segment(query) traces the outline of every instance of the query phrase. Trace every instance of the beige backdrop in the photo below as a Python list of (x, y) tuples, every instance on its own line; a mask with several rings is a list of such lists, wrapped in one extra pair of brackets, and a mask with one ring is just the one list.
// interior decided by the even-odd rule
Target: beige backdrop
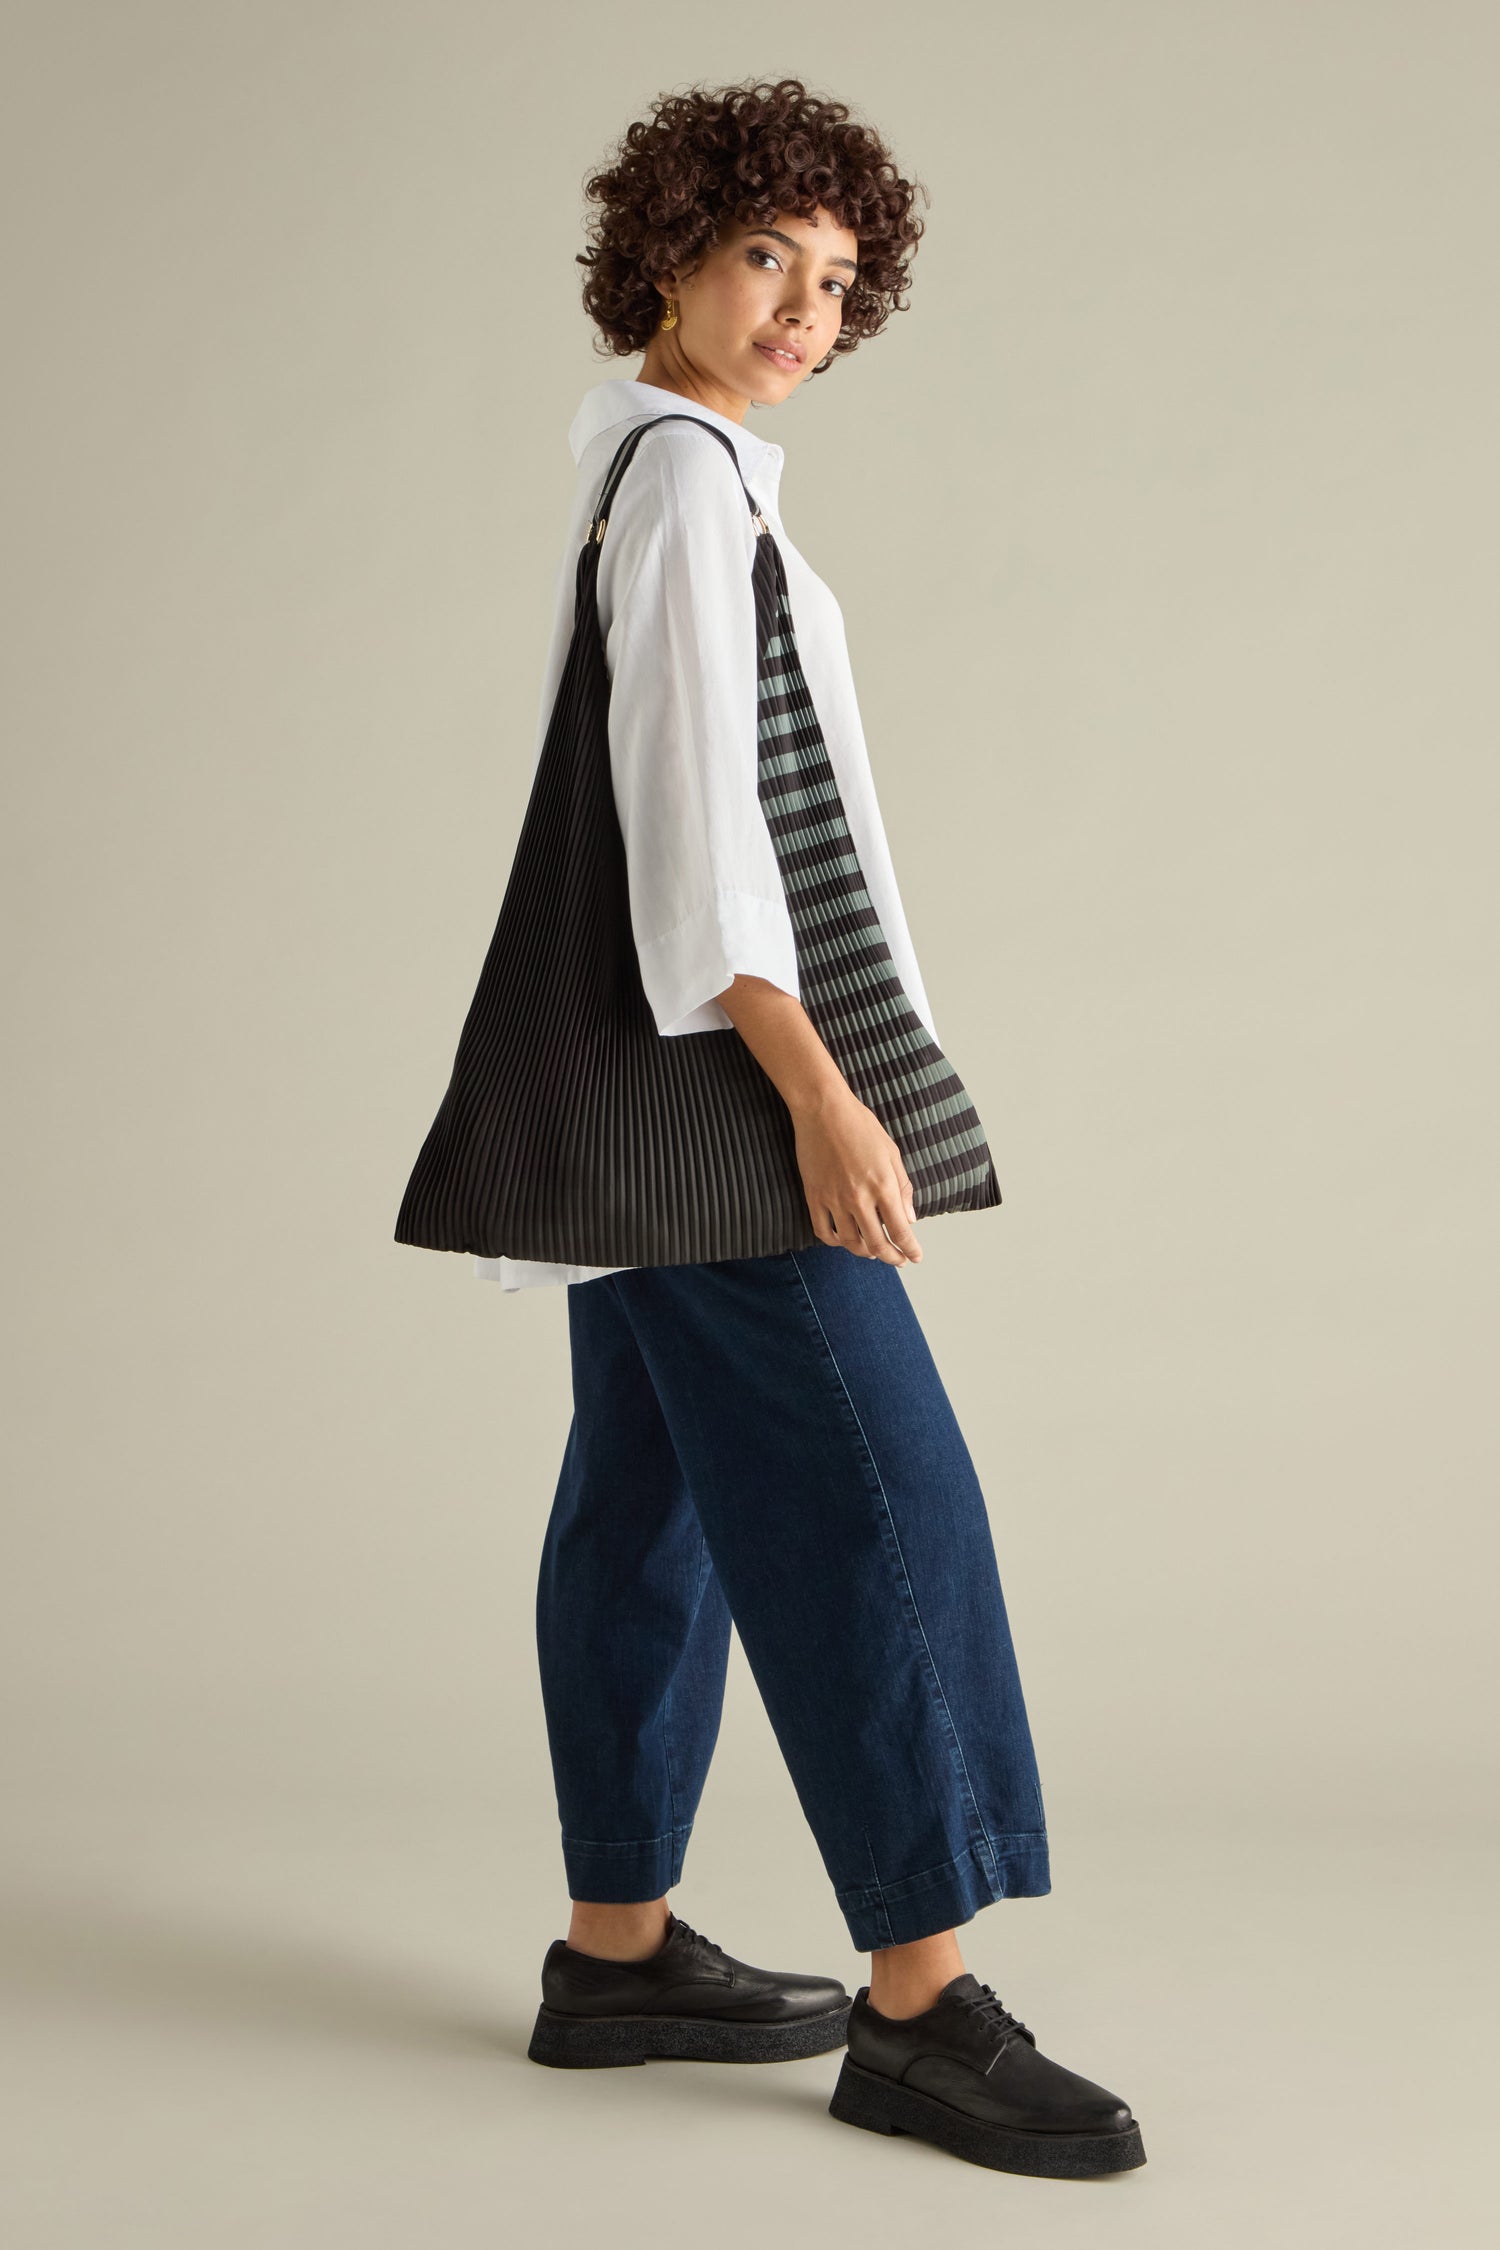
[[(307, 2244), (665, 2243), (915, 2239), (914, 2228), (1018, 2227), (1027, 2245), (1398, 2242), (1440, 2213), (1445, 2245), (1479, 2240), (1473, 1997), (1493, 1764), (1496, 1021), (1497, 17), (1478, 0), (794, 8), (773, 0), (744, 26), (675, 0), (629, 10), (321, 0), (11, 2), (5, 103), (9, 1152), (5, 1927), (16, 1986), (16, 2243)], [(823, 2112), (837, 2057), (769, 2073), (544, 2074), (523, 2063), (540, 1953), (565, 1914), (532, 1642), (534, 1563), (570, 1413), (564, 1294), (510, 1295), (390, 1236), (495, 919), (522, 813), (578, 397), (640, 363), (596, 360), (578, 302), (581, 177), (660, 89), (793, 73), (869, 115), (932, 196), (908, 314), (757, 427), (784, 443), (787, 528), (844, 605), (877, 784), (925, 980), (991, 1137), (1003, 1207), (929, 1222), (911, 1289), (986, 1484), (1053, 1824), (1054, 1894), (980, 1917), (967, 1956), (1060, 2057), (1134, 2100), (1151, 2163), (1101, 2191), (1009, 2179), (837, 2128)], [(729, 1713), (678, 1905), (734, 1951), (862, 1976), (737, 1651)]]

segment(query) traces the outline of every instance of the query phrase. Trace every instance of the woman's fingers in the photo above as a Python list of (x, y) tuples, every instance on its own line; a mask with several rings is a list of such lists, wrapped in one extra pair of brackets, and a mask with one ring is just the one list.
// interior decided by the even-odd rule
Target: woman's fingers
[(914, 1229), (914, 1204), (908, 1184), (907, 1191), (884, 1203), (880, 1213), (887, 1233), (904, 1260), (920, 1262), (922, 1251)]
[(920, 1261), (922, 1253), (915, 1231), (915, 1196), (897, 1145), (865, 1105), (855, 1102), (847, 1115), (840, 1113), (835, 1131), (820, 1131), (820, 1121), (799, 1124), (798, 1150), (810, 1220), (818, 1241), (845, 1248), (853, 1255), (898, 1265)]
[(905, 1198), (895, 1186), (881, 1196), (870, 1195), (853, 1203), (851, 1214), (858, 1236), (858, 1254), (878, 1259), (889, 1264), (920, 1262), (922, 1254)]
[(820, 1239), (833, 1246), (842, 1247), (857, 1257), (880, 1257), (881, 1251), (870, 1246), (872, 1238), (884, 1247), (886, 1237), (872, 1211), (862, 1225), (857, 1207), (852, 1202), (843, 1206), (837, 1211), (828, 1211), (821, 1222), (815, 1214), (813, 1223)]

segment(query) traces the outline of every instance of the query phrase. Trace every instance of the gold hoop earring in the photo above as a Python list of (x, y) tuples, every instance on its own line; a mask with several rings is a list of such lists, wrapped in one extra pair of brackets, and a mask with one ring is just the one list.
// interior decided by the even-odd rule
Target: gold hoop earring
[(678, 314), (676, 298), (669, 296), (667, 300), (667, 311), (658, 326), (663, 330), (669, 330), (678, 324)]

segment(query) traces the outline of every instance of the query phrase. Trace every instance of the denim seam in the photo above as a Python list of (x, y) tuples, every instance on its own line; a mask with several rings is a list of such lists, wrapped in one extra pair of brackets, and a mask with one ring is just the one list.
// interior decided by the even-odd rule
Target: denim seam
[[(835, 1892), (836, 1903), (845, 1913), (876, 1907), (883, 1914), (887, 1903), (896, 1903), (948, 1882), (968, 1864), (974, 1864), (989, 1883), (989, 1873), (971, 1844), (966, 1854), (893, 1882), (840, 1889)], [(1034, 1853), (1046, 1843), (1045, 1831), (1016, 1832), (998, 1839), (1005, 1857)]]
[[(873, 1885), (858, 1893), (850, 1893), (851, 1897), (857, 1897), (860, 1906), (875, 1906), (886, 1945), (894, 1944), (894, 1936), (886, 1906), (886, 1896), (869, 1833), (866, 1829), (863, 1834), (874, 1880)], [(836, 1902), (843, 1906), (843, 1896), (836, 1892)]]
[(864, 1455), (874, 1478), (891, 1548), (894, 1553), (905, 1598), (921, 1644), (929, 1686), (947, 1733), (951, 1754), (957, 1759), (970, 1830), (969, 1843), (993, 1896), (998, 1897), (998, 1858), (980, 1812), (960, 1740), (918, 1608), (884, 1485), (868, 1439), (795, 1250), (788, 1252), (806, 1303), (838, 1380), (840, 1390), (857, 1429)]
[[(673, 1836), (684, 1833), (691, 1824), (678, 1822), (678, 1796), (671, 1749), (671, 1706), (676, 1669), (664, 1687), (661, 1710), (661, 1738)], [(679, 1665), (696, 1626), (710, 1569), (706, 1538), (700, 1525), (700, 1547), (691, 1613), (679, 1656)]]
[(663, 1692), (660, 1716), (660, 1728), (664, 1769), (669, 1803), (670, 1833), (675, 1837), (679, 1831), (677, 1816), (678, 1808), (670, 1739), (672, 1681), (669, 1679)]

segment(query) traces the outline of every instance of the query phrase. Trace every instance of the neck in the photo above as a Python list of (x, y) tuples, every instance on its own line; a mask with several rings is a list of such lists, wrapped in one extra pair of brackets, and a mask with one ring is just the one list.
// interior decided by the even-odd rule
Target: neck
[(689, 364), (670, 332), (654, 335), (646, 350), (638, 380), (692, 400), (743, 426), (749, 398), (703, 375)]

